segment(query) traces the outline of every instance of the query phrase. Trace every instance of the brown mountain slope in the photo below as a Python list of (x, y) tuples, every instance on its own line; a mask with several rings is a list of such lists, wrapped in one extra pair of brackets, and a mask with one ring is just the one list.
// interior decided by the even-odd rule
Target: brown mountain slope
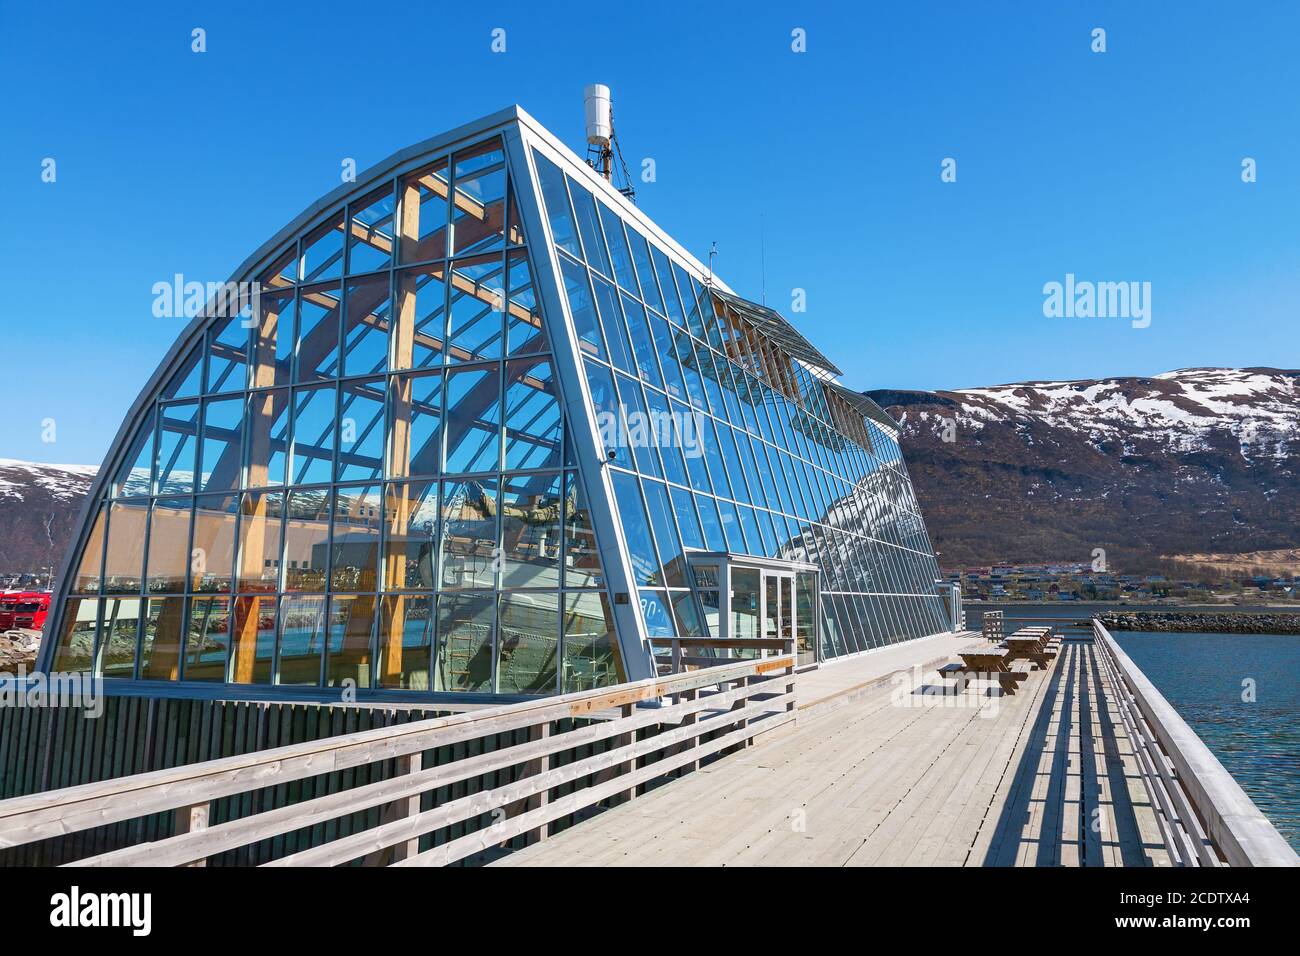
[(1257, 368), (1180, 370), (1153, 377), (1069, 382), (1036, 382), (939, 392), (872, 391), (867, 393), (901, 422), (905, 457), (935, 546), (945, 567), (998, 562), (1091, 561), (1096, 547), (1105, 549), (1111, 565), (1135, 570), (1159, 566), (1158, 556), (1206, 552), (1235, 553), (1300, 546), (1300, 371)]

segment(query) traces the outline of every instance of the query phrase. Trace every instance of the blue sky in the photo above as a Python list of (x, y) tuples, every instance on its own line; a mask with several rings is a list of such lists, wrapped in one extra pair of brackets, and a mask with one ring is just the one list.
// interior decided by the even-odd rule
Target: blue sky
[[(1031, 379), (1142, 375), (1193, 365), (1300, 366), (1300, 69), (1294, 54), (1300, 7), (1290, 2), (1145, 4), (1064, 2), (841, 4), (417, 4), (416, 3), (6, 5), (0, 13), (0, 77), (6, 97), (0, 183), (6, 226), (0, 233), (1, 321), (12, 371), (0, 381), (4, 426), (0, 457), (95, 464), (182, 323), (151, 317), (152, 285), (175, 274), (221, 280), (272, 233), (337, 183), (344, 156), (365, 168), (402, 147), (517, 101), (572, 146), (581, 148), (583, 84), (610, 84), (624, 153), (633, 168), (653, 156), (658, 181), (638, 184), (638, 204), (701, 259), (716, 240), (718, 272), (741, 294), (760, 298), (760, 234), (766, 235), (766, 300), (789, 315), (792, 289), (806, 289), (808, 311), (790, 317), (841, 366), (851, 387), (950, 388)], [(1137, 330), (1125, 319), (1045, 318), (1043, 283), (1078, 279), (1151, 282), (1152, 325)], [(1258, 182), (1241, 182), (1242, 158), (1257, 160)], [(207, 30), (207, 53), (191, 52), (192, 28)], [(957, 182), (940, 182), (943, 158), (957, 159)], [(41, 182), (43, 158), (57, 160), (57, 182)], [(506, 29), (506, 53), (491, 52), (491, 30)], [(1093, 27), (1106, 29), (1106, 53), (1091, 52)], [(807, 52), (791, 51), (792, 29), (806, 30)], [(56, 442), (42, 442), (43, 420), (54, 419)]]

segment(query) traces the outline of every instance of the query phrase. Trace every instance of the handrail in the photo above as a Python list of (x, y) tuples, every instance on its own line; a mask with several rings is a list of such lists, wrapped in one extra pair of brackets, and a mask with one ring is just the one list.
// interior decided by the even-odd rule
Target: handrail
[(1122, 649), (1096, 617), (1091, 621), (1098, 655), (1113, 684), (1122, 720), (1131, 737), (1147, 789), (1152, 799), (1166, 843), (1177, 864), (1191, 866), (1300, 866), (1300, 858), (1205, 744)]
[[(174, 836), (113, 851), (73, 865), (200, 865), (210, 857), (362, 811), (381, 811), (380, 825), (337, 838), (335, 826), (324, 827), (329, 841), (273, 862), (341, 863), (364, 858), (366, 862), (449, 863), (520, 836), (543, 840), (553, 822), (612, 798), (630, 798), (638, 788), (676, 771), (695, 769), (699, 762), (796, 719), (793, 655), (727, 662), (722, 666), (349, 734), (0, 801), (0, 847), (15, 846), (168, 811), (175, 813)], [(373, 782), (209, 825), (214, 801), (378, 763), (394, 771)], [(512, 736), (499, 746), (459, 748), (450, 762), (421, 766), (423, 753), (503, 734)], [(421, 797), (456, 784), (470, 784), (471, 793), (421, 812)], [(449, 841), (420, 852), (421, 836), (443, 832)], [(573, 791), (553, 801), (550, 793), (561, 786)], [(471, 830), (488, 813), (494, 822)]]

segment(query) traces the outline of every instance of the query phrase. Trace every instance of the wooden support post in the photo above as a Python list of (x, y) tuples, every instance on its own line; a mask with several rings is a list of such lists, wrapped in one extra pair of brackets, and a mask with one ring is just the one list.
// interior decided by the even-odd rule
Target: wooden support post
[[(524, 769), (524, 776), (532, 776), (549, 771), (552, 767), (551, 755), (547, 754), (527, 763)], [(524, 836), (525, 845), (530, 845), (546, 840), (550, 834), (550, 823), (543, 823), (538, 827), (527, 832)], [(549, 803), (550, 790), (544, 790), (525, 801), (524, 812), (539, 809)], [(541, 741), (551, 736), (551, 726), (549, 721), (531, 728), (530, 741)]]
[[(678, 752), (695, 749), (698, 745), (698, 737), (692, 737), (679, 744)], [(679, 777), (698, 769), (699, 763), (697, 759), (683, 765), (678, 772)], [(679, 695), (678, 700), (692, 701), (696, 700), (699, 693), (698, 689), (691, 689)], [(693, 711), (682, 718), (682, 726), (697, 724), (698, 711)]]
[[(629, 747), (634, 742), (634, 733), (630, 732), (615, 737), (615, 748)], [(621, 770), (623, 774), (632, 774), (636, 769), (636, 759), (635, 757), (621, 764)], [(625, 802), (634, 799), (636, 795), (636, 786), (619, 794), (618, 801)], [(621, 717), (630, 718), (634, 711), (634, 704), (623, 704), (620, 708)]]
[[(208, 802), (201, 803), (178, 808), (174, 812), (174, 835), (179, 835), (187, 833), (195, 833), (208, 829), (210, 806)], [(206, 860), (199, 860), (189, 865), (196, 867), (206, 867)]]
[[(420, 813), (421, 795), (416, 794), (392, 805), (394, 818), (414, 816)], [(398, 759), (397, 775), (408, 775), (422, 770), (422, 754), (417, 752)], [(420, 838), (417, 836), (395, 846), (393, 850), (393, 862), (399, 861), (418, 854)]]

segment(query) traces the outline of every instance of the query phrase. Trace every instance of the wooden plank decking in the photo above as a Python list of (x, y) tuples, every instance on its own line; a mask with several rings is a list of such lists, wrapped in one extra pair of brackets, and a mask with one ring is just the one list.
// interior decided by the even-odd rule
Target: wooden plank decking
[(1067, 642), (1049, 670), (1033, 672), (1012, 697), (979, 685), (957, 698), (923, 698), (923, 692), (945, 685), (931, 669), (921, 689), (878, 687), (816, 717), (802, 716), (796, 729), (683, 777), (538, 844), (498, 860), (495, 865), (589, 866), (606, 865), (1168, 865), (1169, 860), (1106, 679), (1095, 661), (1091, 642)]

